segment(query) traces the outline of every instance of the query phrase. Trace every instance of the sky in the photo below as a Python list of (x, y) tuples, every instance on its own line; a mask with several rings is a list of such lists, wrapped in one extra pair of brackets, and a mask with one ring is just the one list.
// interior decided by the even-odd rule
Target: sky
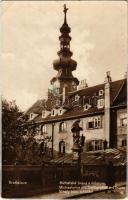
[(65, 2), (69, 9), (67, 15), (67, 20), (71, 30), (70, 36), (72, 37), (71, 44), (71, 50), (73, 53), (73, 59), (77, 61), (77, 70), (73, 74), (80, 80), (86, 79), (89, 86), (104, 83), (106, 71), (111, 71), (111, 76), (113, 81), (124, 78), (127, 67), (127, 1), (121, 1), (59, 1), (3, 1), (1, 4), (1, 28), (0, 32), (2, 40), (1, 45), (1, 60), (2, 64), (1, 73), (1, 88), (2, 96), (8, 100), (16, 100), (17, 105), (24, 111), (30, 107), (35, 101), (42, 98), (46, 98), (47, 90), (50, 84), (50, 80), (58, 73), (53, 68), (52, 62), (58, 58), (57, 53), (59, 49), (59, 42), (58, 38), (60, 34), (59, 28), (62, 26), (64, 17), (63, 10), (63, 5)]

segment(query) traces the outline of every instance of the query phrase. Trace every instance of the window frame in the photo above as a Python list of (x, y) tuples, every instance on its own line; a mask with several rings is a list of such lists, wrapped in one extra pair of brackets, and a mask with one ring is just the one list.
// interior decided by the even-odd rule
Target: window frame
[(44, 124), (42, 125), (41, 126), (41, 134), (44, 133), (42, 134), (47, 133), (47, 126), (48, 125)]
[[(87, 123), (87, 128), (88, 130), (93, 129), (98, 129), (102, 128), (102, 118), (103, 117), (100, 116), (92, 118), (92, 120), (89, 120)], [(89, 127), (89, 124), (92, 123), (92, 127)]]
[[(120, 127), (127, 127), (127, 113), (122, 113), (120, 116), (119, 121), (120, 119)], [(123, 122), (126, 120), (126, 123)]]
[(100, 90), (99, 91), (99, 96), (103, 96), (104, 92), (104, 90), (102, 89)]
[(59, 143), (59, 154), (65, 154), (65, 143), (62, 139)]
[(60, 121), (59, 128), (59, 132), (67, 132), (67, 126), (66, 122), (62, 121), (61, 123)]
[(127, 139), (122, 139), (121, 144), (122, 148), (123, 147), (127, 146)]
[(51, 114), (52, 117), (56, 116), (56, 110), (54, 109), (52, 109)]
[(104, 107), (104, 102), (105, 104), (103, 97), (102, 99), (98, 99), (97, 102), (97, 106), (99, 109)]
[(87, 151), (96, 151), (104, 149), (103, 148), (103, 140), (99, 139), (100, 140), (92, 140), (88, 141), (87, 146)]

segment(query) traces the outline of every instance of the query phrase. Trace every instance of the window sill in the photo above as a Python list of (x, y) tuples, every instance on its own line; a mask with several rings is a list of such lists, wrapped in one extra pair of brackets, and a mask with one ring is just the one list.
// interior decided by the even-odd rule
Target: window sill
[(102, 129), (104, 127), (97, 127), (95, 128), (89, 128), (86, 130), (93, 130), (98, 129)]
[(123, 125), (125, 126), (118, 126), (118, 128), (127, 128), (127, 125)]
[(60, 135), (61, 133), (64, 134), (62, 133), (67, 133), (66, 129), (65, 131), (59, 131)]

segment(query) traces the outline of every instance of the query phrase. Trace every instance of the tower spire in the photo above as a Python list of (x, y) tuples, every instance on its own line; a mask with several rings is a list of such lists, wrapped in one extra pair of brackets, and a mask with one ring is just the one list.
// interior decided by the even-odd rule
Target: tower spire
[(64, 22), (61, 27), (60, 30), (61, 35), (59, 36), (60, 44), (60, 48), (58, 52), (57, 53), (59, 57), (58, 59), (54, 60), (53, 64), (53, 68), (58, 71), (58, 73), (55, 78), (54, 76), (51, 81), (51, 84), (56, 85), (57, 81), (60, 83), (60, 94), (62, 94), (63, 90), (64, 87), (65, 89), (65, 94), (74, 90), (76, 90), (75, 89), (79, 83), (79, 80), (75, 77), (73, 76), (72, 71), (76, 70), (77, 64), (77, 62), (71, 58), (73, 54), (70, 50), (70, 43), (71, 39), (70, 35), (71, 29), (68, 25), (67, 22), (66, 14), (68, 9), (66, 6), (66, 4), (64, 4), (64, 11), (63, 9), (64, 15)]
[(68, 7), (67, 9), (66, 4), (64, 4), (64, 11), (63, 9), (64, 15), (64, 24), (67, 24), (67, 21), (66, 14), (68, 10)]

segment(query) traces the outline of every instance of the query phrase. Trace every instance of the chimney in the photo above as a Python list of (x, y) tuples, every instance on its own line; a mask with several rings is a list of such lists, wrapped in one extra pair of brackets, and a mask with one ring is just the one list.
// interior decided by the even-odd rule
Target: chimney
[(65, 101), (65, 87), (63, 87), (63, 96), (62, 94), (63, 98), (63, 104)]
[(86, 79), (84, 79), (84, 88), (88, 87), (88, 85)]
[(104, 130), (105, 134), (105, 137), (108, 143), (108, 148), (110, 144), (110, 84), (112, 81), (110, 74), (110, 71), (108, 71), (106, 72), (105, 85), (105, 103), (104, 112), (105, 110), (104, 114), (105, 112), (104, 119), (104, 124), (105, 132)]
[(89, 86), (88, 85), (86, 81), (86, 79), (82, 80), (81, 80), (77, 88), (77, 90), (80, 90), (85, 88)]
[(107, 71), (106, 74), (105, 83), (109, 83), (112, 82), (111, 76), (110, 75), (110, 71)]

